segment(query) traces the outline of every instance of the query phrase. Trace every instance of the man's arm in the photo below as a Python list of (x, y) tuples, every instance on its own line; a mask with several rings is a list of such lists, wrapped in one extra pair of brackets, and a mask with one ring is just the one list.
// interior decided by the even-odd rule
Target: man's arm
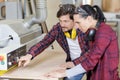
[(45, 39), (43, 39), (35, 45), (30, 48), (26, 55), (20, 58), (18, 64), (18, 66), (25, 66), (29, 64), (31, 60), (32, 59), (39, 54), (45, 49), (54, 41), (57, 34), (58, 34), (57, 31), (57, 25), (56, 25), (49, 31), (51, 32), (48, 32), (46, 36), (43, 38)]

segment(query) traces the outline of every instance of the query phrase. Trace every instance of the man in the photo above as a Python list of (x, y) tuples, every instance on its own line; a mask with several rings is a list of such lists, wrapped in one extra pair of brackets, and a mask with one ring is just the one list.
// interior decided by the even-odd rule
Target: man
[[(28, 54), (20, 58), (18, 66), (27, 66), (25, 65), (29, 64), (30, 60), (39, 54), (51, 44), (56, 40), (66, 53), (67, 55), (66, 62), (73, 60), (81, 56), (81, 52), (85, 52), (86, 49), (87, 51), (87, 46), (84, 46), (85, 42), (83, 45), (82, 43), (82, 39), (84, 36), (84, 35), (80, 30), (76, 30), (73, 28), (74, 26), (73, 16), (75, 8), (75, 6), (71, 4), (67, 4), (63, 5), (60, 5), (60, 8), (58, 12), (57, 13), (57, 17), (59, 20), (59, 22), (55, 25), (53, 27), (44, 38), (43, 40), (42, 40), (38, 43), (32, 47), (30, 49), (27, 53)], [(79, 74), (75, 76), (74, 76), (69, 79), (65, 78), (64, 80), (80, 80), (82, 78), (83, 74)], [(76, 35), (80, 34), (79, 35), (79, 36)]]

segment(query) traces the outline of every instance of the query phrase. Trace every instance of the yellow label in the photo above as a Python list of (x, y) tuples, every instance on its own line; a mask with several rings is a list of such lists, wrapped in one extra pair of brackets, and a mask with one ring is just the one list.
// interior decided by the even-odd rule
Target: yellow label
[(11, 70), (17, 66), (17, 64), (13, 66), (7, 70), (0, 70), (0, 76)]

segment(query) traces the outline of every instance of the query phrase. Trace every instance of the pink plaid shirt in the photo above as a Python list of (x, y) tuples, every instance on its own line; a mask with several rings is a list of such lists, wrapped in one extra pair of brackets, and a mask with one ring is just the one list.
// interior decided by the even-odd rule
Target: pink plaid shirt
[(118, 70), (119, 56), (118, 41), (117, 37), (116, 32), (111, 29), (110, 26), (105, 24), (106, 23), (101, 23), (101, 24), (95, 36), (95, 40), (92, 46), (92, 47), (89, 52), (88, 52), (79, 58), (78, 58), (73, 61), (75, 65), (80, 64), (81, 62), (81, 64), (86, 71), (88, 72), (87, 79), (88, 80), (119, 80), (118, 75)]

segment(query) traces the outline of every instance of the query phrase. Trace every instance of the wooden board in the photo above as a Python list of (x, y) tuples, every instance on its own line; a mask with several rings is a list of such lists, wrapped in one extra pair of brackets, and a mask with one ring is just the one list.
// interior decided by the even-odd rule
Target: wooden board
[(65, 59), (66, 55), (64, 51), (58, 46), (54, 45), (54, 49), (53, 49), (50, 47), (43, 52), (35, 58), (33, 59), (29, 65), (25, 67), (21, 67), (19, 68), (17, 67), (9, 71), (0, 77), (2, 78), (6, 78), (19, 79), (31, 79), (46, 80), (59, 80), (56, 78), (51, 78), (53, 79), (49, 78), (49, 79), (43, 76), (44, 74), (50, 72), (50, 71), (58, 68), (58, 64), (59, 65), (65, 62)]

